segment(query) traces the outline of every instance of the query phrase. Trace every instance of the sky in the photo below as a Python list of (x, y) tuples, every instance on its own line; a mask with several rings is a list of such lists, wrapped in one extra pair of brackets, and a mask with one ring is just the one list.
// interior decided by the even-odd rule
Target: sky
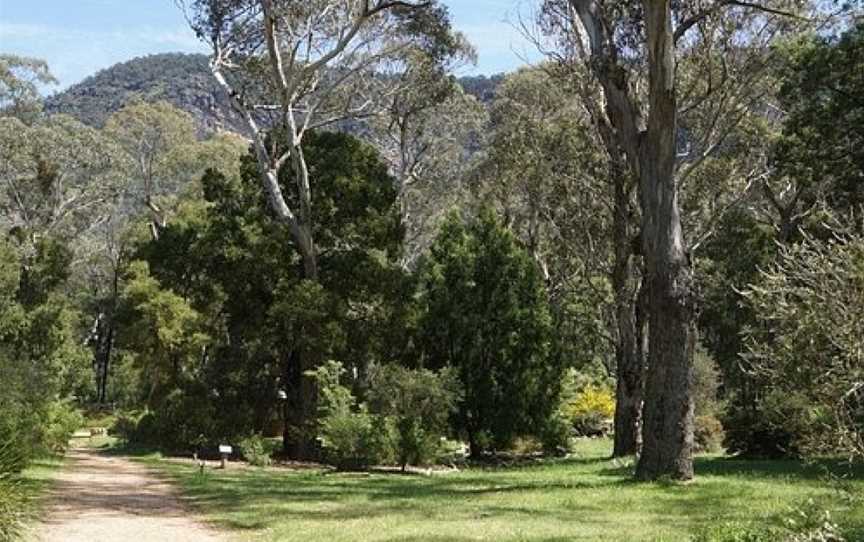
[[(206, 47), (197, 40), (186, 24), (181, 12), (173, 0), (0, 0), (0, 53), (14, 54), (45, 59), (60, 82), (59, 86), (48, 91), (60, 90), (118, 62), (149, 54), (178, 51), (207, 53)], [(528, 61), (536, 61), (538, 54), (517, 28), (520, 18), (530, 17), (536, 0), (441, 0), (449, 7), (453, 26), (467, 36), (478, 52), (478, 65), (460, 69), (460, 74), (490, 74), (512, 70)]]

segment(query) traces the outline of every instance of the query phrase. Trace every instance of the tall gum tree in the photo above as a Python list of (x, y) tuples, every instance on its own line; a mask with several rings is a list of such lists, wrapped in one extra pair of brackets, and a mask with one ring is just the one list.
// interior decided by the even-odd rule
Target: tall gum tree
[[(313, 233), (313, 180), (304, 155), (304, 136), (311, 130), (346, 124), (385, 108), (388, 97), (405, 90), (396, 74), (404, 69), (404, 55), (420, 46), (440, 60), (447, 56), (455, 44), (444, 9), (429, 1), (367, 0), (311, 0), (303, 2), (280, 0), (193, 0), (186, 4), (178, 0), (196, 34), (212, 48), (211, 67), (214, 77), (230, 96), (233, 105), (244, 119), (251, 139), (263, 188), (274, 214), (288, 228), (301, 261), (303, 278), (317, 283), (319, 275), (317, 250)], [(314, 457), (314, 443), (303, 429), (314, 416), (315, 388), (310, 378), (303, 376), (295, 383), (301, 397), (294, 417), (300, 435), (293, 444), (286, 441), (286, 452), (297, 458)], [(296, 353), (292, 361), (299, 369), (290, 373), (302, 376), (316, 365), (314, 352)], [(297, 197), (290, 204), (279, 181), (282, 170), (290, 171)], [(267, 137), (271, 128), (277, 128), (284, 137)]]
[[(685, 480), (693, 477), (692, 448), (693, 436), (692, 359), (695, 342), (695, 301), (690, 253), (711, 230), (709, 222), (700, 234), (685, 236), (679, 192), (687, 179), (710, 158), (722, 152), (737, 127), (760, 97), (740, 90), (754, 88), (734, 70), (724, 69), (726, 59), (736, 59), (743, 45), (768, 47), (784, 30), (790, 20), (799, 20), (803, 2), (740, 2), (729, 0), (681, 3), (670, 1), (619, 2), (611, 0), (545, 1), (545, 8), (559, 13), (570, 23), (565, 32), (565, 46), (588, 67), (602, 90), (602, 112), (612, 129), (612, 137), (603, 141), (611, 153), (622, 153), (632, 176), (638, 181), (641, 222), (640, 241), (644, 259), (647, 292), (648, 350), (642, 425), (643, 443), (636, 474), (639, 479), (654, 479), (664, 476)], [(679, 74), (679, 63), (701, 44), (713, 46), (704, 64), (709, 70), (721, 65), (718, 77), (700, 79), (709, 83), (697, 96), (689, 96)], [(706, 111), (705, 102), (717, 105), (699, 137), (687, 133), (687, 126), (681, 122), (691, 110)]]

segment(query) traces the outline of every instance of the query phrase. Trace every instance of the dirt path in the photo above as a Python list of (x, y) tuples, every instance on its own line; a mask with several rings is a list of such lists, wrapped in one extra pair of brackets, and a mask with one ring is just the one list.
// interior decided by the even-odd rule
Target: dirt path
[(150, 474), (145, 467), (123, 458), (107, 456), (93, 450), (78, 448), (68, 452), (64, 469), (57, 477), (50, 493), (43, 520), (36, 533), (36, 539), (45, 542), (174, 542), (220, 542), (225, 539), (195, 519), (182, 504), (171, 486)]

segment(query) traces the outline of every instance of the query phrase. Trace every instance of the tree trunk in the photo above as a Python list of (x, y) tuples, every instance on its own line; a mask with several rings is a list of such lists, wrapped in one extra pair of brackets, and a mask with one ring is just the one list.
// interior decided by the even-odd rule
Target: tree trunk
[(110, 372), (110, 364), (112, 355), (114, 339), (114, 324), (113, 317), (107, 324), (108, 328), (104, 345), (102, 345), (100, 369), (101, 369), (100, 384), (98, 391), (98, 404), (105, 404), (107, 400), (107, 384)]
[(684, 480), (693, 478), (692, 454), (694, 406), (692, 397), (695, 318), (691, 268), (684, 246), (675, 179), (677, 106), (675, 94), (675, 63), (670, 1), (644, 0), (644, 5), (649, 71), (650, 114), (647, 129), (640, 143), (640, 181), (643, 222), (642, 234), (648, 284), (649, 336), (649, 354), (644, 407), (643, 446), (636, 473), (638, 479), (653, 480), (662, 477)]
[[(283, 451), (290, 458), (302, 461), (310, 461), (319, 459), (319, 451), (316, 440), (314, 425), (317, 415), (317, 388), (314, 379), (305, 374), (319, 365), (321, 354), (296, 346), (290, 354), (285, 372), (285, 380), (288, 385), (288, 390), (293, 390), (294, 396), (286, 416), (287, 421), (283, 436)], [(306, 235), (299, 240), (295, 239), (300, 249), (303, 266), (302, 277), (307, 280), (319, 281), (317, 259), (312, 242), (311, 235)], [(308, 324), (301, 331), (305, 336), (319, 332)]]
[(693, 367), (692, 361), (695, 338), (691, 286), (692, 276), (688, 265), (675, 262), (665, 262), (656, 269), (649, 269), (650, 284), (649, 303), (649, 358), (645, 397), (642, 453), (637, 468), (637, 479), (652, 480), (666, 476), (674, 479), (687, 480), (693, 477), (692, 449), (693, 445), (694, 404), (692, 399)]
[(638, 279), (631, 242), (632, 236), (630, 194), (627, 188), (623, 168), (615, 173), (614, 185), (615, 199), (614, 236), (615, 258), (612, 281), (615, 298), (617, 335), (616, 350), (616, 408), (615, 412), (613, 457), (618, 457), (637, 454), (641, 443), (640, 433), (643, 391), (643, 360), (639, 342), (637, 314)]

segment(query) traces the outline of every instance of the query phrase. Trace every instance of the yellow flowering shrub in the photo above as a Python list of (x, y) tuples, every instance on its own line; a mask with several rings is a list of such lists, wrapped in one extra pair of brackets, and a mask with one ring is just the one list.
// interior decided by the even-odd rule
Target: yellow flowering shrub
[(591, 435), (606, 434), (611, 428), (609, 422), (614, 416), (615, 408), (615, 398), (611, 389), (604, 387), (592, 385), (588, 385), (572, 400), (563, 406), (563, 413), (572, 423), (577, 432), (583, 435)]

